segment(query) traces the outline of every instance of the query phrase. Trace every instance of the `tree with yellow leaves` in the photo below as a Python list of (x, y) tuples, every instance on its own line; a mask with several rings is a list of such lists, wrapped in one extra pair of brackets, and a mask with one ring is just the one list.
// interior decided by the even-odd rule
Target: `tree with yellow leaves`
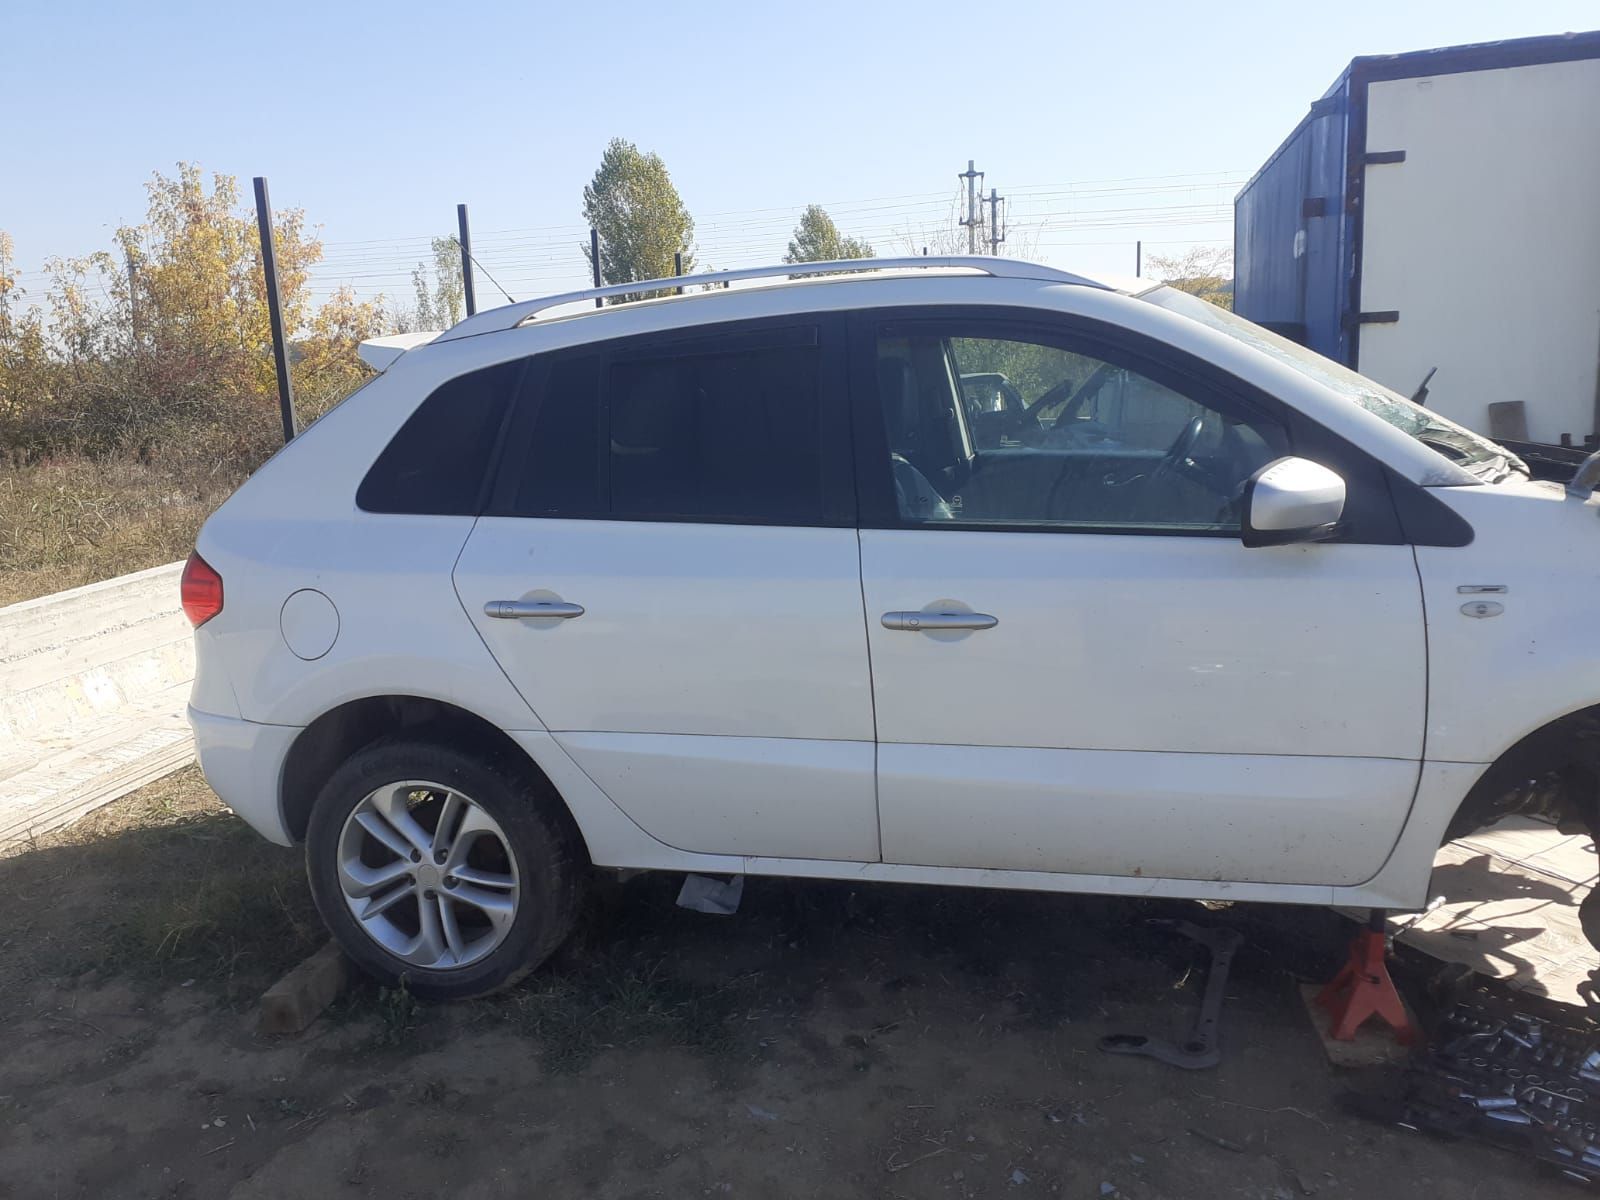
[[(130, 330), (137, 317), (139, 345), (171, 366), (181, 364), (214, 388), (271, 396), (274, 386), (270, 328), (256, 224), (249, 214), (239, 210), (238, 184), (232, 176), (215, 174), (208, 194), (198, 166), (180, 162), (176, 178), (155, 174), (147, 186), (150, 207), (143, 225), (120, 228), (117, 239), (125, 260), (134, 263), (132, 291), (123, 272), (107, 270), (113, 296), (125, 311)], [(289, 209), (275, 213), (278, 281), (285, 329), (297, 332), (308, 322), (308, 304), (305, 289), (309, 268), (321, 258), (321, 243), (306, 233), (303, 210)]]
[[(148, 209), (144, 222), (118, 229), (115, 250), (46, 263), (51, 280), (42, 307), (21, 308), (9, 240), (0, 241), (0, 433), (14, 454), (26, 457), (63, 451), (150, 456), (162, 445), (215, 443), (219, 452), (251, 465), (270, 451), (277, 426), (270, 327), (256, 223), (241, 201), (236, 179), (217, 173), (208, 183), (197, 166), (181, 162), (174, 177), (155, 173), (147, 185)], [(355, 346), (383, 328), (382, 302), (361, 303), (346, 289), (314, 311), (306, 287), (310, 269), (321, 257), (321, 244), (308, 230), (302, 210), (275, 213), (279, 284), (296, 385), (308, 416), (317, 415), (366, 375)]]
[(339, 289), (314, 315), (305, 336), (296, 346), (300, 352), (291, 367), (297, 403), (302, 421), (314, 419), (361, 383), (371, 373), (359, 360), (358, 347), (362, 341), (380, 334), (386, 327), (387, 317), (381, 302), (365, 302), (358, 300), (353, 290), (347, 286)]

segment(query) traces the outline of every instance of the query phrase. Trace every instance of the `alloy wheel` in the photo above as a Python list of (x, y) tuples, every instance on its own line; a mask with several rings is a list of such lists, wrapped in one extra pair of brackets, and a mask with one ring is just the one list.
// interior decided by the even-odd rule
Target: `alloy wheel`
[(433, 970), (453, 970), (472, 964), (494, 951), (507, 936), (515, 920), (521, 891), (516, 862), (504, 829), (481, 805), (457, 790), (426, 781), (404, 781), (383, 786), (365, 796), (345, 820), (337, 847), (337, 876), (347, 907), (362, 930), (389, 954), (410, 965)]

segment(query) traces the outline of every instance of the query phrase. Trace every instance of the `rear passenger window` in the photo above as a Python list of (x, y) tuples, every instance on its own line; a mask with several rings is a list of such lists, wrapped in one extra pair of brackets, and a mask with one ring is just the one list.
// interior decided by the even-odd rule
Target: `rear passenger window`
[(562, 352), (536, 362), (511, 430), (506, 477), (497, 485), (490, 512), (496, 516), (801, 524), (823, 524), (820, 352), (813, 329), (791, 328), (767, 336), (746, 330), (698, 339), (693, 346), (666, 347), (657, 355), (623, 341), (614, 357), (601, 352)]
[(511, 493), (511, 512), (521, 516), (593, 516), (603, 514), (600, 450), (601, 416), (599, 401), (600, 358), (596, 355), (557, 358), (523, 403), (534, 406), (533, 429), (522, 468)]
[(514, 362), (474, 371), (446, 382), (428, 396), (395, 435), (363, 479), (356, 496), (357, 505), (367, 512), (445, 515), (474, 515), (478, 514), (494, 445), (522, 364)]
[(617, 363), (611, 368), (609, 394), (610, 434), (609, 442), (610, 510), (616, 518), (720, 519), (780, 524), (814, 523), (821, 519), (818, 351), (812, 345), (684, 355)]

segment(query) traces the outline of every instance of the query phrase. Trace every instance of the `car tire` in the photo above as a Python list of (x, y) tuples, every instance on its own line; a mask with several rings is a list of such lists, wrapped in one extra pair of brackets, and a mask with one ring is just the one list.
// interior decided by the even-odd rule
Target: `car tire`
[(1579, 912), (1580, 926), (1592, 949), (1600, 950), (1600, 887), (1595, 887), (1581, 902)]
[(357, 752), (332, 773), (314, 802), (306, 837), (307, 871), (315, 904), (339, 945), (353, 962), (385, 985), (404, 986), (421, 1000), (450, 1000), (478, 996), (511, 985), (542, 964), (569, 935), (580, 909), (588, 868), (581, 841), (558, 796), (506, 761), (480, 757), (425, 740), (383, 739)]

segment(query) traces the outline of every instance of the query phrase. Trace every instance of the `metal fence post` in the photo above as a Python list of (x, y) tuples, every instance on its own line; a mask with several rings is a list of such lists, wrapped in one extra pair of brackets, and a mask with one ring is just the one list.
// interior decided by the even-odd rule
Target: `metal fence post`
[(467, 204), (458, 204), (457, 209), (459, 234), (458, 243), (461, 254), (461, 264), (466, 315), (470, 317), (477, 312), (472, 264), (471, 248)]
[(263, 267), (284, 440), (286, 445), (298, 432), (294, 409), (286, 340), (282, 321), (281, 300), (276, 265), (275, 237), (266, 177), (253, 177)]

